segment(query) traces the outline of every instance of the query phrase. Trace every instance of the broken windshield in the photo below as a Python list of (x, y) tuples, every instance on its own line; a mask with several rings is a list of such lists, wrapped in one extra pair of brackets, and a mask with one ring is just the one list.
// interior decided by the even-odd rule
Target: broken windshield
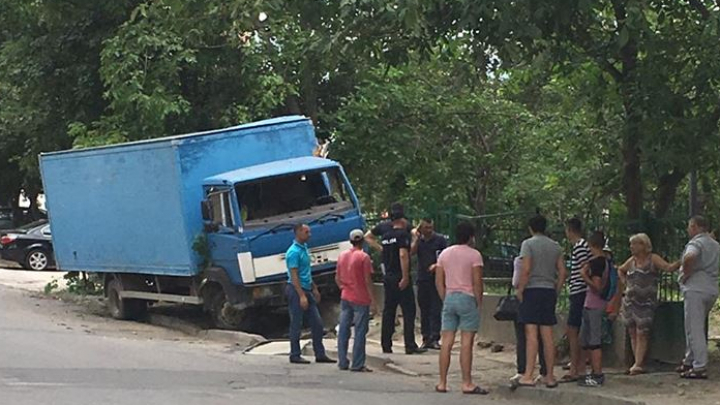
[(235, 188), (240, 205), (241, 215), (245, 226), (250, 226), (287, 218), (303, 218), (330, 211), (346, 210), (353, 206), (348, 192), (346, 188), (343, 175), (338, 168), (330, 168), (317, 171), (297, 173), (237, 184)]

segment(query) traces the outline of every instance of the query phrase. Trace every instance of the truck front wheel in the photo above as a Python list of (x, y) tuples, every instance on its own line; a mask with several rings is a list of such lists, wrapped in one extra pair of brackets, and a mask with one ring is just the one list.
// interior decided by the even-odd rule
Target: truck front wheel
[(106, 288), (107, 302), (108, 309), (112, 317), (121, 320), (138, 320), (145, 316), (147, 312), (147, 302), (142, 300), (132, 299), (120, 299), (120, 293), (122, 290), (121, 283), (116, 279), (109, 281)]
[(236, 309), (229, 305), (226, 295), (221, 287), (217, 286), (208, 290), (205, 295), (205, 299), (208, 304), (208, 309), (212, 318), (215, 327), (219, 329), (232, 330), (236, 330), (240, 329), (243, 321), (245, 319), (246, 311)]

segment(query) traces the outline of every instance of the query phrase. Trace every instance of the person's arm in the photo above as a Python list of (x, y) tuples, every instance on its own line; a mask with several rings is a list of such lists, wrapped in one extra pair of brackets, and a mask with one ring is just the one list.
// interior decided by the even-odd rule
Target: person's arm
[(416, 228), (412, 230), (412, 235), (413, 237), (410, 251), (410, 255), (412, 256), (417, 254), (419, 245), (420, 237), (419, 233)]
[(482, 304), (484, 290), (483, 281), (483, 264), (473, 266), (473, 289), (478, 308), (480, 308)]
[(399, 284), (399, 289), (404, 290), (409, 284), (410, 278), (409, 274), (410, 268), (410, 263), (409, 248), (400, 248), (399, 250), (401, 269), (402, 273), (402, 277)]
[(654, 267), (666, 272), (673, 272), (677, 270), (680, 266), (680, 260), (673, 263), (669, 263), (663, 259), (663, 258), (656, 254), (652, 254), (651, 259)]
[(696, 269), (694, 268), (699, 254), (699, 249), (693, 245), (689, 245), (682, 259), (682, 279), (683, 281), (688, 279)]
[(383, 250), (382, 246), (378, 241), (375, 235), (372, 231), (368, 231), (365, 235), (365, 240), (368, 244), (370, 247), (379, 252), (382, 252)]
[(556, 267), (558, 271), (558, 277), (556, 287), (556, 291), (558, 296), (559, 296), (565, 283), (567, 276), (567, 270), (565, 264), (563, 260), (563, 254), (559, 255), (556, 263)]
[(522, 299), (525, 288), (529, 282), (532, 264), (532, 260), (531, 256), (527, 255), (523, 255), (522, 259), (522, 269), (516, 291), (517, 298), (522, 302)]
[(371, 260), (369, 256), (366, 256), (363, 264), (364, 270), (366, 287), (371, 301), (370, 306), (372, 313), (377, 313), (378, 311), (373, 292), (374, 283), (373, 285), (372, 275), (373, 271)]
[(590, 273), (593, 273), (591, 269), (587, 266), (582, 268), (581, 274), (583, 279), (590, 289), (594, 292), (600, 294), (602, 289), (602, 277)]
[[(299, 276), (298, 267), (290, 267), (291, 283), (299, 297), (300, 304), (302, 309), (305, 310), (308, 308), (308, 303), (307, 298), (303, 290), (301, 285)], [(295, 260), (288, 256), (288, 263), (292, 266)]]
[(342, 290), (342, 283), (340, 273), (341, 273), (340, 268), (340, 266), (337, 266), (335, 274), (335, 281), (338, 288), (338, 289)]
[(436, 287), (438, 294), (443, 302), (445, 299), (446, 292), (445, 281), (445, 274), (444, 269), (439, 263), (436, 267), (436, 278), (435, 276)]

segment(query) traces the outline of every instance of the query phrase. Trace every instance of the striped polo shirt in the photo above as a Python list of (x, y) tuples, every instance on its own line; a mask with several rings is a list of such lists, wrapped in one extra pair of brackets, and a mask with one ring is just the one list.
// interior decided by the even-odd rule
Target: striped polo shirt
[(587, 263), (591, 256), (589, 248), (586, 240), (582, 238), (572, 247), (571, 260), (571, 271), (569, 285), (570, 295), (573, 295), (583, 293), (587, 290), (587, 286), (581, 275), (581, 270), (584, 264)]

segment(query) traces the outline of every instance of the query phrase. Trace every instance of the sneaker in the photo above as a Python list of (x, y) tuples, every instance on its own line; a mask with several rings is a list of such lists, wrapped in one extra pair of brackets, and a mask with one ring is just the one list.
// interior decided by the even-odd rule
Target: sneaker
[(578, 385), (584, 387), (602, 387), (604, 383), (605, 379), (604, 374), (596, 375), (590, 374), (582, 378), (578, 381)]
[(310, 364), (310, 361), (305, 359), (302, 357), (291, 357), (290, 359), (290, 363), (295, 364)]

